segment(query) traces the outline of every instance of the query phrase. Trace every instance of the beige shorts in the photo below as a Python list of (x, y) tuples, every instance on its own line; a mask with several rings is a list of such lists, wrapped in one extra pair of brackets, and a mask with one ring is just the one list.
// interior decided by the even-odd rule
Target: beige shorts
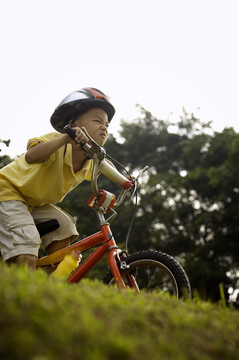
[[(7, 201), (5, 202), (0, 202), (0, 248), (4, 261), (10, 258), (23, 254), (28, 254), (38, 256), (38, 251), (41, 244), (45, 248), (54, 241), (59, 241), (67, 238), (71, 238), (71, 242), (75, 240), (79, 235), (76, 229), (76, 224), (75, 219), (55, 205), (50, 204), (38, 207), (34, 207), (32, 211), (30, 212), (25, 204), (20, 201)], [(46, 221), (51, 219), (55, 219), (59, 221), (60, 227), (56, 230), (47, 234), (40, 238), (39, 234), (35, 225), (35, 221), (37, 223)]]

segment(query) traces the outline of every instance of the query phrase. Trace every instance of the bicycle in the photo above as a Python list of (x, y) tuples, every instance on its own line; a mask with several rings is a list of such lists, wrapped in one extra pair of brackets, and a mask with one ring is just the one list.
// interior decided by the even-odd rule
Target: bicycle
[[(93, 170), (91, 182), (91, 186), (93, 193), (92, 197), (88, 200), (88, 206), (95, 211), (99, 224), (99, 231), (64, 248), (52, 254), (37, 259), (37, 268), (47, 269), (56, 267), (63, 259), (65, 255), (69, 254), (74, 250), (84, 251), (95, 248), (93, 252), (71, 273), (67, 279), (67, 283), (77, 283), (87, 274), (102, 257), (108, 253), (108, 260), (109, 270), (103, 279), (104, 283), (109, 285), (116, 284), (118, 288), (124, 288), (129, 287), (134, 289), (138, 292), (142, 290), (167, 293), (176, 296), (176, 298), (191, 298), (191, 289), (189, 280), (182, 266), (171, 256), (163, 252), (152, 250), (140, 251), (130, 254), (126, 250), (122, 250), (118, 247), (111, 231), (110, 224), (116, 215), (114, 208), (122, 204), (129, 190), (133, 188), (135, 192), (137, 180), (146, 169), (143, 169), (139, 174), (136, 179), (131, 178), (130, 180), (120, 173), (105, 160), (106, 154), (105, 150), (97, 144), (90, 137), (86, 130), (83, 129), (85, 133), (91, 140), (92, 145), (87, 144), (82, 144), (83, 149), (87, 152), (87, 156), (93, 159)], [(123, 188), (116, 200), (115, 195), (103, 190), (98, 190), (97, 179), (99, 171)], [(52, 220), (38, 225), (41, 236), (47, 232), (52, 231), (59, 226), (56, 220)], [(64, 131), (75, 140), (75, 131), (66, 125)], [(114, 212), (106, 220), (106, 215), (110, 212)]]

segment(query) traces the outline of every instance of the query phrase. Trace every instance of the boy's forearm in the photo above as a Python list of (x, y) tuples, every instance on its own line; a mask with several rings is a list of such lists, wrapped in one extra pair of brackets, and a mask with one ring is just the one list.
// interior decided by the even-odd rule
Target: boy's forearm
[(25, 155), (25, 160), (26, 158), (27, 163), (31, 164), (35, 163), (39, 163), (43, 162), (47, 159), (56, 151), (61, 147), (68, 143), (69, 139), (68, 135), (65, 135), (65, 134), (60, 137), (56, 139), (46, 142), (37, 144), (28, 150)]

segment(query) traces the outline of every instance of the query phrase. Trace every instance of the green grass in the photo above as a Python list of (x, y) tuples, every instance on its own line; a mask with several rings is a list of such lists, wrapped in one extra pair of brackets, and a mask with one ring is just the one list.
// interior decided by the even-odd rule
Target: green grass
[(239, 339), (238, 333), (239, 325), (239, 311), (221, 306), (199, 301), (185, 302), (144, 293), (138, 294), (129, 289), (119, 291), (113, 288), (108, 288), (99, 282), (87, 280), (83, 281), (79, 284), (72, 285), (51, 279), (43, 271), (31, 272), (25, 268), (9, 267), (0, 263), (1, 284), (0, 289), (0, 325), (1, 329), (0, 344), (0, 358), (6, 360), (28, 359), (35, 360), (79, 359), (92, 360), (118, 360), (128, 359), (141, 360), (178, 359), (183, 360), (238, 359)]

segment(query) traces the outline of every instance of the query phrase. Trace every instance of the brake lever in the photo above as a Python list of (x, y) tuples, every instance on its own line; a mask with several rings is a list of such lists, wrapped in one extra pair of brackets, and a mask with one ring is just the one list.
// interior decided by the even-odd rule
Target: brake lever
[(148, 170), (149, 166), (145, 166), (139, 173), (135, 179), (136, 181), (141, 177), (144, 172)]
[(145, 166), (139, 173), (137, 176), (138, 177), (133, 178), (133, 181), (134, 185), (130, 200), (129, 202), (131, 201), (134, 196), (139, 184), (138, 182), (139, 178), (143, 175), (144, 172), (148, 170), (149, 166)]

